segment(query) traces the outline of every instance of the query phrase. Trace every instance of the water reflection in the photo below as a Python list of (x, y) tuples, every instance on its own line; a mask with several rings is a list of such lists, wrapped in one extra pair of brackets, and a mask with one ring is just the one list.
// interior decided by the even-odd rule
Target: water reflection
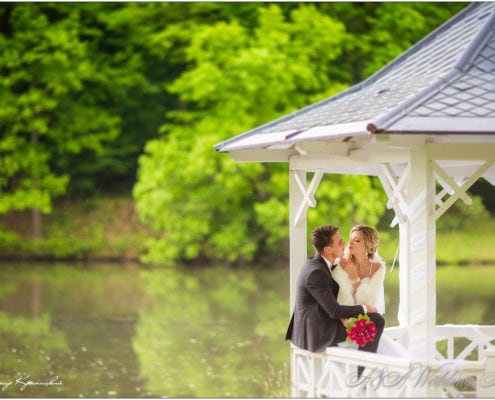
[[(131, 398), (160, 397), (285, 397), (289, 395), (289, 347), (284, 335), (288, 320), (289, 274), (287, 269), (269, 270), (246, 268), (238, 270), (223, 268), (208, 268), (191, 270), (145, 269), (132, 265), (99, 265), (81, 266), (62, 264), (37, 265), (3, 264), (0, 269), (0, 395), (4, 397), (42, 398), (65, 397)], [(442, 267), (437, 270), (437, 323), (470, 323), (493, 324), (495, 268), (476, 269), (452, 267)], [(396, 325), (399, 289), (398, 269), (386, 275), (387, 326)]]
[(0, 291), (0, 331), (3, 339), (0, 348), (2, 363), (0, 374), (1, 395), (7, 397), (274, 397), (288, 395), (288, 344), (282, 340), (288, 313), (288, 274), (286, 270), (270, 271), (247, 269), (240, 271), (218, 268), (200, 269), (192, 271), (139, 269), (135, 266), (113, 265), (94, 265), (83, 267), (63, 264), (47, 265), (17, 265), (2, 265)]
[(176, 271), (146, 271), (143, 275), (148, 294), (152, 299), (152, 306), (141, 309), (134, 346), (140, 362), (141, 372), (147, 380), (147, 387), (153, 392), (175, 397), (228, 397), (263, 396), (266, 384), (265, 377), (270, 368), (280, 369), (283, 362), (288, 363), (287, 344), (283, 344), (282, 332), (287, 321), (287, 298), (285, 293), (275, 292), (281, 288), (268, 287), (256, 278), (260, 272), (219, 270), (206, 270), (198, 276), (184, 276)]

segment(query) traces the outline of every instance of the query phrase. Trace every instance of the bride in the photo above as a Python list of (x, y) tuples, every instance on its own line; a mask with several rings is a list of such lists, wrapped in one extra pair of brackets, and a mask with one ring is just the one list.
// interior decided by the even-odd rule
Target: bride
[[(337, 300), (339, 304), (344, 305), (369, 304), (374, 305), (381, 314), (385, 314), (384, 287), (384, 282), (386, 267), (384, 260), (378, 254), (379, 237), (376, 230), (368, 226), (358, 225), (351, 229), (350, 240), (344, 256), (333, 270), (332, 275), (339, 285), (339, 290)], [(403, 346), (383, 334), (378, 347), (377, 353), (402, 357), (406, 357), (408, 352)], [(358, 345), (346, 343), (343, 347), (354, 347)]]

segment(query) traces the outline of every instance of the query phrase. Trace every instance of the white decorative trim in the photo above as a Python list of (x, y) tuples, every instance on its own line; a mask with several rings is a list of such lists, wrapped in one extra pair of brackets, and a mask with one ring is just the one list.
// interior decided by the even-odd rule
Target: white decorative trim
[[(431, 163), (433, 170), (437, 175), (437, 182), (442, 186), (443, 190), (438, 194), (436, 196), (435, 203), (439, 206), (434, 212), (434, 219), (437, 220), (442, 215), (460, 198), (468, 205), (472, 203), (472, 199), (466, 194), (467, 190), (493, 165), (493, 161), (488, 160), (481, 165), (469, 178), (465, 177), (461, 178), (457, 182), (448, 175), (439, 165), (436, 161), (431, 161)], [(450, 194), (450, 197), (445, 201), (442, 200), (446, 194)]]
[(294, 222), (294, 226), (298, 225), (300, 221), (302, 216), (307, 212), (308, 207), (316, 207), (316, 201), (314, 195), (320, 183), (323, 176), (323, 173), (321, 169), (317, 169), (314, 175), (308, 188), (306, 188), (306, 184), (302, 182), (299, 176), (296, 171), (292, 171), (295, 180), (303, 196), (301, 203), (295, 217)]

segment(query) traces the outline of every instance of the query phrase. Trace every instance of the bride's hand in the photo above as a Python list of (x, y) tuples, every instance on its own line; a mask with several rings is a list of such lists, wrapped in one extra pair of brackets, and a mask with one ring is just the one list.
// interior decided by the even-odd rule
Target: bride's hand
[(356, 267), (353, 262), (349, 259), (343, 258), (343, 256), (340, 260), (340, 264), (342, 269), (352, 278), (354, 278), (359, 275)]
[(345, 328), (349, 320), (348, 318), (342, 318), (341, 321), (343, 324)]

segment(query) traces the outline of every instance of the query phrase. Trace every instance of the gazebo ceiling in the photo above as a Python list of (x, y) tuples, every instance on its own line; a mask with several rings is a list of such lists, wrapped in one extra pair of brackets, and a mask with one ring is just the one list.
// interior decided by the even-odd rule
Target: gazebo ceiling
[[(303, 164), (303, 156), (331, 155), (334, 160), (342, 155), (341, 163), (333, 162), (330, 170), (334, 172), (351, 173), (373, 172), (374, 159), (377, 164), (393, 159), (400, 164), (401, 138), (426, 134), (434, 152), (442, 159), (442, 145), (459, 143), (459, 154), (465, 153), (467, 145), (486, 142), (487, 146), (484, 153), (452, 166), (452, 171), (465, 168), (472, 169), (481, 164), (481, 160), (491, 159), (495, 149), (495, 3), (483, 2), (470, 5), (368, 79), (339, 94), (309, 106), (216, 145), (217, 152), (227, 152), (237, 161), (288, 161), (289, 157), (300, 156)], [(495, 167), (491, 167), (484, 176), (495, 184)]]

